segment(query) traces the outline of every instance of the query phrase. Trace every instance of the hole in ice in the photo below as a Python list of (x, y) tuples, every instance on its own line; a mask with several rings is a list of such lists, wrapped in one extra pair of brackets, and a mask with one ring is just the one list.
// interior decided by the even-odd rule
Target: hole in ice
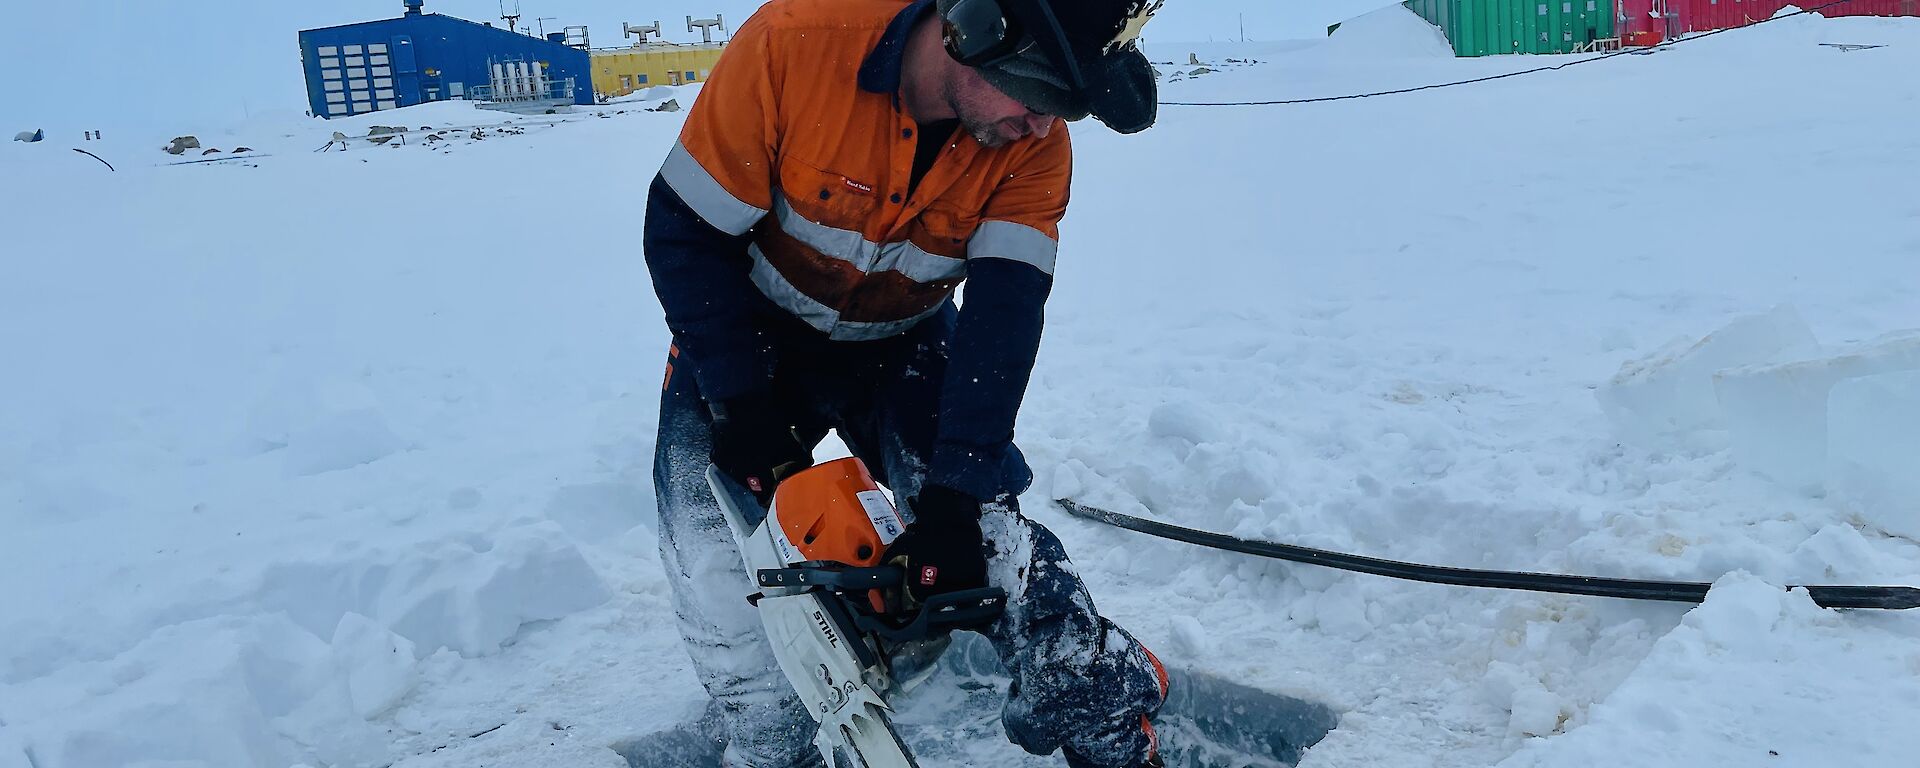
[(612, 750), (623, 757), (631, 768), (714, 768), (719, 766), (726, 741), (720, 719), (720, 704), (712, 700), (701, 716), (693, 720), (671, 725), (660, 731), (620, 740), (610, 745)]
[[(1170, 698), (1154, 721), (1168, 768), (1289, 768), (1338, 724), (1338, 715), (1327, 705), (1254, 688), (1196, 671), (1170, 667)], [(896, 720), (923, 765), (973, 765), (985, 760), (1002, 765), (1056, 766), (1059, 757), (1035, 758), (1006, 743), (999, 716), (1010, 679), (990, 643), (975, 633), (955, 633), (952, 645), (940, 659), (935, 674), (924, 684), (893, 702), (901, 715)]]
[[(1338, 715), (1324, 704), (1261, 690), (1196, 671), (1169, 668), (1172, 684), (1170, 698), (1155, 722), (1169, 768), (1290, 768), (1337, 725)], [(992, 765), (1010, 768), (1057, 768), (1060, 756), (1034, 756), (1007, 742), (999, 718), (1009, 679), (990, 643), (975, 633), (954, 634), (951, 647), (939, 658), (931, 678), (907, 692), (892, 697), (897, 725), (922, 768)], [(718, 704), (710, 704), (702, 715), (650, 734), (624, 739), (609, 746), (635, 768), (717, 768), (725, 745)]]

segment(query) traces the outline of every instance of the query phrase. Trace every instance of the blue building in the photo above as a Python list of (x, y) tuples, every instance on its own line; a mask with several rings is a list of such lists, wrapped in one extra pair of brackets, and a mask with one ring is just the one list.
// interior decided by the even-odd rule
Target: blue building
[(423, 0), (404, 0), (405, 14), (397, 18), (302, 31), (298, 34), (313, 115), (329, 118), (360, 114), (448, 99), (543, 100), (576, 104), (594, 103), (588, 52), (562, 43), (443, 15), (423, 13)]

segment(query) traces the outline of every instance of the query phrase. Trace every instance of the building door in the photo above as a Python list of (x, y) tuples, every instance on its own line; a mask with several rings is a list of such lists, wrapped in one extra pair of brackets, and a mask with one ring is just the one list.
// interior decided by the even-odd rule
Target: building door
[(392, 38), (391, 51), (392, 70), (395, 82), (395, 88), (403, 104), (418, 104), (428, 100), (423, 97), (415, 48), (410, 36), (400, 35)]
[(1671, 6), (1680, 0), (1652, 0), (1652, 13), (1656, 18), (1657, 28), (1661, 30), (1661, 40), (1673, 40), (1678, 38), (1682, 33), (1679, 13)]

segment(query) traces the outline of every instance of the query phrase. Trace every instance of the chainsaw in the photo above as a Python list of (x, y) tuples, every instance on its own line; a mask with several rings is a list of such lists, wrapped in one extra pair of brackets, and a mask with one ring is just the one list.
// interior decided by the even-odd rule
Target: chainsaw
[(883, 563), (884, 550), (907, 529), (897, 510), (857, 458), (844, 458), (797, 472), (777, 486), (771, 505), (764, 509), (753, 494), (713, 467), (706, 475), (745, 561), (753, 591), (746, 599), (757, 608), (778, 663), (819, 726), (814, 741), (829, 768), (850, 764), (862, 768), (918, 768), (894, 724), (888, 697), (905, 689), (919, 675), (895, 668), (894, 654), (905, 649), (939, 643), (953, 629), (982, 627), (998, 618), (1006, 608), (1006, 593), (999, 588), (966, 589), (915, 602), (905, 588), (907, 574), (902, 567)]

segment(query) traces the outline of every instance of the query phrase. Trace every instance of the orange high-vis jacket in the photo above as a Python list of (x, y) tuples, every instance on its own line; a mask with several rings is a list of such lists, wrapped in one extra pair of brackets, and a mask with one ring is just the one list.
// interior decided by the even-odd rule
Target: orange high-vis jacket
[[(937, 429), (924, 480), (984, 499), (1024, 489), (1032, 474), (1012, 442), (1014, 425), (1037, 354), (1072, 167), (1065, 123), (1057, 123), (1047, 135), (989, 149), (957, 129), (910, 192), (920, 127), (899, 101), (904, 52), (916, 23), (932, 23), (934, 0), (772, 0), (743, 25), (698, 95), (681, 135), (649, 190), (644, 257), (680, 354), (675, 362), (691, 370), (703, 398), (716, 402), (777, 391), (774, 375), (788, 334), (817, 332), (825, 344), (855, 343), (912, 333), (940, 347), (946, 361), (936, 395), (937, 407)], [(955, 311), (954, 289), (968, 279), (965, 306)]]
[(968, 262), (985, 258), (1014, 260), (1052, 274), (1060, 221), (1068, 201), (1071, 155), (1064, 123), (1058, 123), (1045, 139), (1031, 138), (988, 150), (959, 129), (910, 196), (908, 188), (920, 127), (897, 101), (906, 21), (888, 28), (908, 5), (898, 0), (777, 0), (766, 5), (739, 29), (699, 95), (661, 173), (666, 182), (705, 221), (728, 234), (751, 234), (751, 282), (774, 304), (836, 340), (867, 340), (897, 335), (940, 309), (968, 273)]

